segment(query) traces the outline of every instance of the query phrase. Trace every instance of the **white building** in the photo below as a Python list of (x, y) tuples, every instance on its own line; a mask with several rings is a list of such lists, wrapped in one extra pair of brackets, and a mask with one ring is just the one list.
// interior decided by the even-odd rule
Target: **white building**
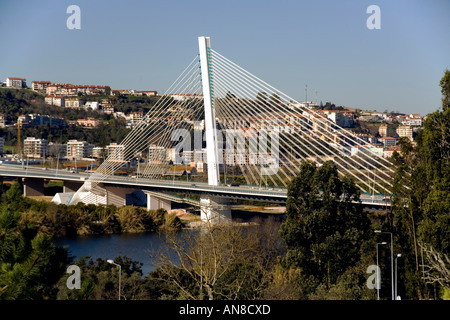
[(401, 137), (406, 137), (410, 140), (412, 141), (413, 139), (413, 131), (411, 126), (409, 125), (400, 125), (396, 130), (398, 136)]
[(142, 121), (144, 116), (143, 112), (131, 112), (126, 118), (127, 122), (126, 127), (131, 129), (135, 127), (136, 125)]
[(32, 81), (31, 89), (36, 92), (43, 94), (47, 94), (46, 93), (47, 86), (51, 84), (51, 82), (49, 81)]
[(50, 104), (48, 105), (53, 105), (61, 107), (64, 107), (65, 105), (65, 97), (63, 96), (46, 96), (45, 99), (45, 103)]
[(78, 160), (83, 158), (87, 158), (91, 156), (94, 145), (89, 144), (85, 141), (71, 140), (67, 143), (67, 158), (70, 159), (76, 159)]
[(347, 111), (333, 110), (325, 110), (324, 113), (328, 115), (326, 116), (337, 125), (341, 127), (346, 128), (353, 127), (353, 113)]
[(111, 145), (106, 146), (107, 158), (108, 156), (109, 160), (123, 161), (125, 160), (125, 145), (114, 143), (109, 144)]
[(391, 146), (395, 146), (397, 142), (397, 139), (393, 137), (383, 137), (378, 140), (386, 147)]
[(374, 146), (370, 148), (372, 154), (376, 156), (383, 157), (384, 155), (384, 147)]
[(182, 155), (184, 164), (189, 164), (194, 161), (194, 151), (186, 151), (186, 150), (182, 152)]
[(149, 163), (155, 164), (159, 164), (163, 163), (167, 160), (166, 149), (164, 148), (165, 147), (153, 145), (155, 146), (150, 146), (149, 149), (148, 159)]
[(36, 158), (41, 158), (45, 157), (47, 151), (47, 147), (48, 143), (46, 139), (40, 139), (32, 137), (29, 137), (24, 140), (24, 153), (27, 157)]
[(79, 98), (66, 98), (65, 101), (65, 107), (68, 108), (79, 108), (85, 105), (85, 101)]
[(12, 88), (26, 88), (26, 80), (25, 78), (9, 77), (7, 78), (6, 79), (6, 86)]
[(86, 101), (84, 107), (87, 109), (95, 110), (99, 110), (99, 102), (97, 101)]
[(176, 162), (176, 155), (175, 148), (170, 148), (166, 149), (166, 159), (169, 163), (171, 160), (173, 164), (174, 163)]
[(103, 156), (103, 154), (104, 148), (100, 147), (94, 147), (92, 150), (92, 157), (97, 158), (102, 158)]

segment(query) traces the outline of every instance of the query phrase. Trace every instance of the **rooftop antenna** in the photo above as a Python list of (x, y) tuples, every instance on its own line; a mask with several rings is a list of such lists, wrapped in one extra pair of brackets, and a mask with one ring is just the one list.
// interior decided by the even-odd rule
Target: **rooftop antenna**
[(305, 101), (306, 105), (308, 100), (307, 99), (307, 83), (305, 86)]

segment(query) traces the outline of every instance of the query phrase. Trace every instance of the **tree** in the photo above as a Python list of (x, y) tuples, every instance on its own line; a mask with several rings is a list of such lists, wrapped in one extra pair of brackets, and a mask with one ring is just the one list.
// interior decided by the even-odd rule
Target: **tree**
[(13, 211), (10, 206), (3, 204), (0, 209), (0, 300), (31, 299), (46, 299), (55, 297), (55, 293), (53, 287), (64, 272), (64, 267), (67, 261), (67, 250), (55, 247), (50, 237), (45, 234), (38, 234), (36, 229), (32, 224), (19, 229), (18, 224), (20, 217), (20, 211)]
[[(274, 266), (281, 247), (276, 241), (277, 233), (273, 231), (278, 228), (272, 220), (264, 223), (260, 222), (259, 226), (249, 227), (243, 227), (230, 222), (215, 224), (208, 224), (198, 233), (186, 233), (181, 238), (174, 234), (168, 236), (168, 247), (163, 250), (159, 258), (160, 267), (149, 276), (152, 282), (161, 284), (155, 290), (165, 292), (166, 297), (173, 299), (256, 299), (261, 295), (269, 283), (270, 271)], [(178, 257), (176, 262), (173, 258), (174, 254)]]
[(450, 291), (450, 259), (447, 254), (442, 254), (433, 249), (433, 247), (419, 242), (420, 248), (424, 251), (426, 259), (426, 265), (422, 266), (425, 268), (424, 275), (424, 280), (428, 283), (439, 283), (443, 287)]
[(281, 104), (281, 99), (279, 95), (275, 93), (273, 93), (270, 97), (269, 99), (271, 104), (275, 105), (277, 106)]
[[(64, 300), (114, 300), (118, 299), (118, 268), (110, 264), (105, 260), (98, 258), (94, 261), (88, 257), (82, 257), (73, 263), (79, 266), (82, 274), (81, 283), (81, 288), (78, 290), (69, 290), (66, 285), (67, 280), (70, 274), (67, 274), (61, 277), (57, 285), (58, 290), (57, 299)], [(128, 257), (124, 256), (118, 256), (113, 261), (121, 266), (121, 300), (140, 300), (149, 298), (146, 282), (142, 277), (142, 263), (135, 261)]]
[(419, 298), (432, 293), (427, 290), (425, 263), (427, 247), (442, 255), (448, 254), (450, 250), (450, 111), (448, 105), (450, 72), (446, 70), (444, 77), (440, 81), (443, 96), (442, 103), (442, 108), (428, 115), (421, 130), (416, 138), (417, 146), (413, 147), (409, 142), (403, 141), (401, 145), (401, 152), (392, 159), (398, 167), (394, 181), (394, 191), (395, 196), (393, 200), (394, 218), (394, 226), (400, 242), (405, 264), (405, 271), (411, 285), (407, 290), (410, 295), (416, 294)]
[(449, 70), (445, 70), (444, 75), (441, 80), (440, 83), (442, 96), (442, 107), (443, 111), (446, 111), (449, 107), (450, 109), (450, 72)]
[(304, 277), (310, 279), (313, 287), (323, 282), (328, 288), (350, 267), (354, 266), (360, 260), (360, 247), (367, 235), (370, 227), (370, 221), (360, 206), (354, 203), (359, 201), (359, 190), (352, 180), (345, 178), (341, 180), (338, 175), (336, 165), (331, 162), (325, 162), (319, 169), (312, 162), (302, 162), (299, 173), (291, 182), (288, 188), (288, 197), (286, 207), (286, 220), (281, 226), (280, 233), (287, 250), (287, 254), (281, 261), (281, 265), (286, 268), (300, 268)]
[(255, 101), (256, 99), (256, 103), (261, 104), (265, 104), (268, 98), (268, 96), (266, 92), (259, 91), (261, 92), (258, 92)]

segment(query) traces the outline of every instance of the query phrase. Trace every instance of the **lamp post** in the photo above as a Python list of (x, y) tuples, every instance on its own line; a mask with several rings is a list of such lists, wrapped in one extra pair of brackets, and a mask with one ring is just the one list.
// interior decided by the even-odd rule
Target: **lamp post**
[(395, 300), (394, 289), (394, 267), (393, 248), (393, 233), (389, 232), (383, 232), (380, 230), (375, 230), (375, 233), (390, 234), (391, 240), (390, 247), (391, 245), (391, 292), (392, 300)]
[(120, 300), (121, 286), (121, 266), (118, 264), (114, 263), (114, 261), (110, 259), (108, 259), (107, 262), (116, 266), (119, 267), (119, 296), (118, 300)]
[(395, 299), (396, 301), (398, 296), (397, 293), (398, 288), (397, 281), (397, 259), (401, 257), (403, 255), (400, 253), (398, 253), (395, 259)]
[(377, 300), (379, 300), (379, 290), (381, 286), (381, 277), (379, 273), (380, 267), (379, 269), (378, 254), (378, 245), (384, 245), (388, 243), (386, 242), (376, 243), (376, 255), (377, 273), (376, 277), (377, 289)]

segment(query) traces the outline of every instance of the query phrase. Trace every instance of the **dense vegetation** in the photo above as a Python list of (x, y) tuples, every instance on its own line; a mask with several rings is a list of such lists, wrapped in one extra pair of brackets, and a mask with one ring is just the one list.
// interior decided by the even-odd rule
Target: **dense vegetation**
[[(0, 113), (4, 113), (7, 123), (16, 123), (19, 115), (34, 114), (50, 115), (54, 117), (59, 117), (69, 121), (84, 118), (93, 118), (101, 120), (101, 124), (95, 128), (89, 128), (73, 125), (66, 127), (52, 127), (48, 126), (23, 128), (22, 136), (22, 140), (27, 137), (43, 138), (55, 143), (67, 143), (68, 140), (75, 139), (88, 142), (97, 146), (103, 147), (113, 142), (121, 142), (130, 129), (126, 129), (126, 121), (122, 118), (115, 119), (112, 115), (92, 110), (67, 108), (48, 105), (44, 101), (44, 96), (27, 89), (16, 89), (0, 88)], [(104, 99), (110, 100), (116, 111), (120, 111), (126, 114), (139, 111), (145, 113), (153, 107), (159, 98), (158, 97), (136, 96), (85, 96), (84, 98), (89, 101), (100, 101)], [(5, 137), (5, 144), (13, 146), (17, 144), (17, 131), (16, 127), (8, 127), (6, 128), (0, 128), (0, 136)]]
[(408, 140), (400, 141), (401, 153), (393, 155), (394, 161), (399, 167), (395, 178), (394, 218), (391, 225), (404, 252), (405, 270), (408, 281), (405, 288), (408, 295), (422, 298), (430, 296), (435, 288), (441, 288), (441, 295), (450, 289), (450, 229), (450, 71), (447, 69), (440, 83), (442, 90), (442, 108), (428, 115), (423, 128), (416, 140), (418, 146), (413, 147)]

